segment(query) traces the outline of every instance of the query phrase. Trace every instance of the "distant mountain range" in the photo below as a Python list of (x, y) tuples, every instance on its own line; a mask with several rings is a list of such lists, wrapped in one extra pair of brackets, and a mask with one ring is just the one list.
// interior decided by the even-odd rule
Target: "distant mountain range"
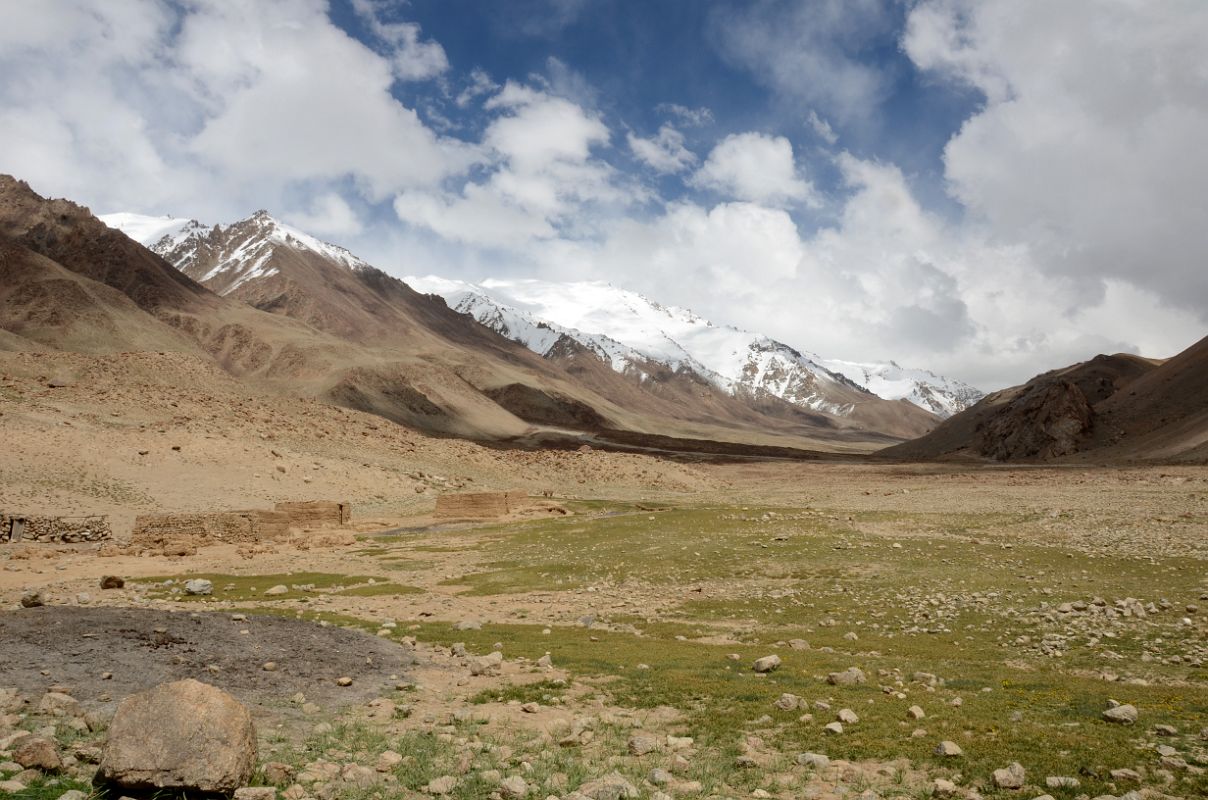
[(1037, 460), (1080, 458), (1203, 460), (1208, 452), (1208, 339), (1167, 361), (1105, 355), (983, 398), (970, 386), (891, 363), (857, 363), (828, 359), (605, 284), (493, 280), (474, 285), (430, 277), (401, 280), (262, 211), (231, 225), (207, 225), (188, 219), (112, 214), (103, 222), (75, 202), (42, 198), (20, 180), (0, 175), (0, 350), (64, 350), (82, 353), (176, 351), (259, 387), (363, 410), (432, 434), (498, 442), (506, 446), (597, 446), (686, 455), (816, 458), (823, 451), (913, 459), (958, 458)]
[(807, 408), (841, 416), (851, 413), (852, 405), (840, 399), (838, 387), (856, 388), (888, 400), (906, 400), (944, 419), (980, 400), (984, 393), (965, 384), (922, 370), (903, 369), (894, 363), (858, 363), (825, 358), (799, 350), (768, 337), (706, 320), (687, 309), (659, 304), (638, 293), (599, 283), (491, 279), (475, 284), (429, 276), (404, 279), (414, 289), (442, 296), (451, 308), (467, 314), (506, 337), (545, 357), (570, 341), (596, 354), (618, 372), (646, 377), (641, 365), (656, 363), (674, 370), (690, 370), (731, 394), (754, 396), (770, 395)]

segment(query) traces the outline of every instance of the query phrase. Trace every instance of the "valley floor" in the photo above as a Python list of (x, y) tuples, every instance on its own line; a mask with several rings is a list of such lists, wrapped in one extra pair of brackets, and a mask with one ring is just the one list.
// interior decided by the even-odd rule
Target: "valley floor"
[[(1208, 468), (1184, 467), (1002, 469), (831, 463), (687, 464), (613, 453), (503, 451), (419, 436), (369, 416), (295, 399), (248, 395), (236, 382), (169, 358), (7, 357), (0, 385), (0, 427), (8, 453), (0, 465), (0, 508), (33, 513), (109, 513), (122, 536), (137, 512), (269, 507), (279, 500), (334, 499), (353, 503), (352, 544), (212, 546), (185, 557), (124, 553), (101, 558), (94, 546), (0, 545), (0, 623), (11, 637), (31, 635), (22, 614), (117, 614), (90, 632), (101, 639), (40, 663), (36, 649), (0, 648), (0, 690), (14, 685), (31, 705), (0, 719), (0, 763), (7, 725), (30, 729), (53, 725), (65, 750), (80, 757), (57, 781), (24, 773), (24, 797), (55, 798), (89, 777), (89, 748), (105, 734), (34, 710), (49, 687), (68, 684), (84, 708), (104, 713), (125, 692), (167, 670), (226, 686), (255, 708), (261, 735), (261, 783), (278, 785), (287, 800), (388, 797), (663, 797), (990, 797), (1205, 796), (1208, 784)], [(547, 493), (572, 515), (480, 525), (434, 523), (435, 494), (481, 487)], [(131, 642), (103, 643), (121, 631), (174, 630), (196, 612), (214, 612), (203, 627), (229, 624), (237, 635), (149, 647), (146, 677), (130, 667)], [(365, 633), (368, 665), (314, 656), (318, 634), (300, 635), (294, 647), (272, 620), (282, 617)], [(1135, 724), (1110, 723), (1102, 714), (1114, 701), (1137, 708)], [(210, 578), (212, 596), (186, 596), (183, 579)], [(21, 609), (18, 599), (36, 588), (49, 608)], [(1019, 775), (999, 773), (1015, 761), (1023, 768), (1022, 789), (1003, 788)], [(383, 645), (398, 647), (399, 667), (382, 668)], [(125, 577), (123, 589), (98, 589), (104, 574)], [(778, 655), (778, 669), (758, 674), (755, 660)], [(354, 684), (345, 695), (332, 687), (346, 675)]]

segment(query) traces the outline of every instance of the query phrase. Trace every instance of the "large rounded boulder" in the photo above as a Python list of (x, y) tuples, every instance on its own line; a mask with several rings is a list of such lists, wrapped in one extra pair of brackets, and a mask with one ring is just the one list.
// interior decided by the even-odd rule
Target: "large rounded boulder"
[(160, 685), (121, 700), (113, 719), (97, 775), (97, 782), (134, 790), (163, 789), (210, 793), (229, 794), (249, 781), (255, 768), (257, 751), (255, 730), (249, 710), (231, 695), (215, 687), (190, 679)]

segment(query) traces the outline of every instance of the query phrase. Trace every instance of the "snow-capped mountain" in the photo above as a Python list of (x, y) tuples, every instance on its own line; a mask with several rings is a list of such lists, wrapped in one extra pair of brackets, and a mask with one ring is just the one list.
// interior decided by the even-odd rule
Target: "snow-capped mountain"
[(278, 247), (317, 254), (348, 269), (370, 266), (345, 249), (322, 241), (276, 219), (262, 209), (246, 219), (225, 226), (219, 225), (208, 226), (190, 218), (152, 217), (122, 212), (98, 217), (106, 224), (121, 231), (163, 257), (183, 272), (220, 294), (230, 294), (247, 282), (276, 274), (278, 270), (268, 263)]
[(642, 365), (651, 362), (693, 371), (732, 394), (771, 395), (801, 406), (842, 416), (851, 412), (851, 402), (834, 402), (835, 388), (857, 388), (887, 400), (905, 399), (943, 418), (958, 412), (982, 397), (976, 389), (922, 370), (905, 370), (895, 364), (862, 364), (830, 360), (794, 348), (763, 335), (712, 323), (683, 308), (658, 304), (637, 293), (600, 283), (557, 283), (529, 280), (516, 281), (488, 280), (477, 285), (430, 276), (405, 278), (414, 289), (442, 296), (455, 309), (546, 357), (567, 338), (597, 354), (619, 372), (642, 374)]
[(862, 363), (830, 359), (824, 359), (820, 363), (828, 369), (845, 376), (852, 381), (885, 399), (905, 399), (943, 418), (953, 416), (978, 402), (985, 395), (980, 390), (956, 380), (942, 376), (926, 370), (904, 368), (892, 361), (885, 363)]

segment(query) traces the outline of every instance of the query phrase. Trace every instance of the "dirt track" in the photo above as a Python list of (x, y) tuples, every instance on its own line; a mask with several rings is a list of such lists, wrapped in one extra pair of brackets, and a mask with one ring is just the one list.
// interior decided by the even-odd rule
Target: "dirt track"
[[(15, 687), (34, 700), (53, 686), (66, 686), (87, 707), (100, 707), (162, 682), (192, 677), (232, 692), (262, 717), (289, 716), (302, 711), (288, 701), (298, 692), (325, 709), (365, 702), (401, 680), (415, 659), (411, 648), (354, 631), (279, 617), (251, 615), (244, 621), (233, 621), (230, 613), (167, 612), (128, 608), (77, 608), (57, 606), (0, 613), (0, 686)], [(335, 680), (343, 675), (355, 679), (351, 687), (339, 687)], [(278, 665), (275, 671), (265, 671), (262, 664), (271, 661)]]

